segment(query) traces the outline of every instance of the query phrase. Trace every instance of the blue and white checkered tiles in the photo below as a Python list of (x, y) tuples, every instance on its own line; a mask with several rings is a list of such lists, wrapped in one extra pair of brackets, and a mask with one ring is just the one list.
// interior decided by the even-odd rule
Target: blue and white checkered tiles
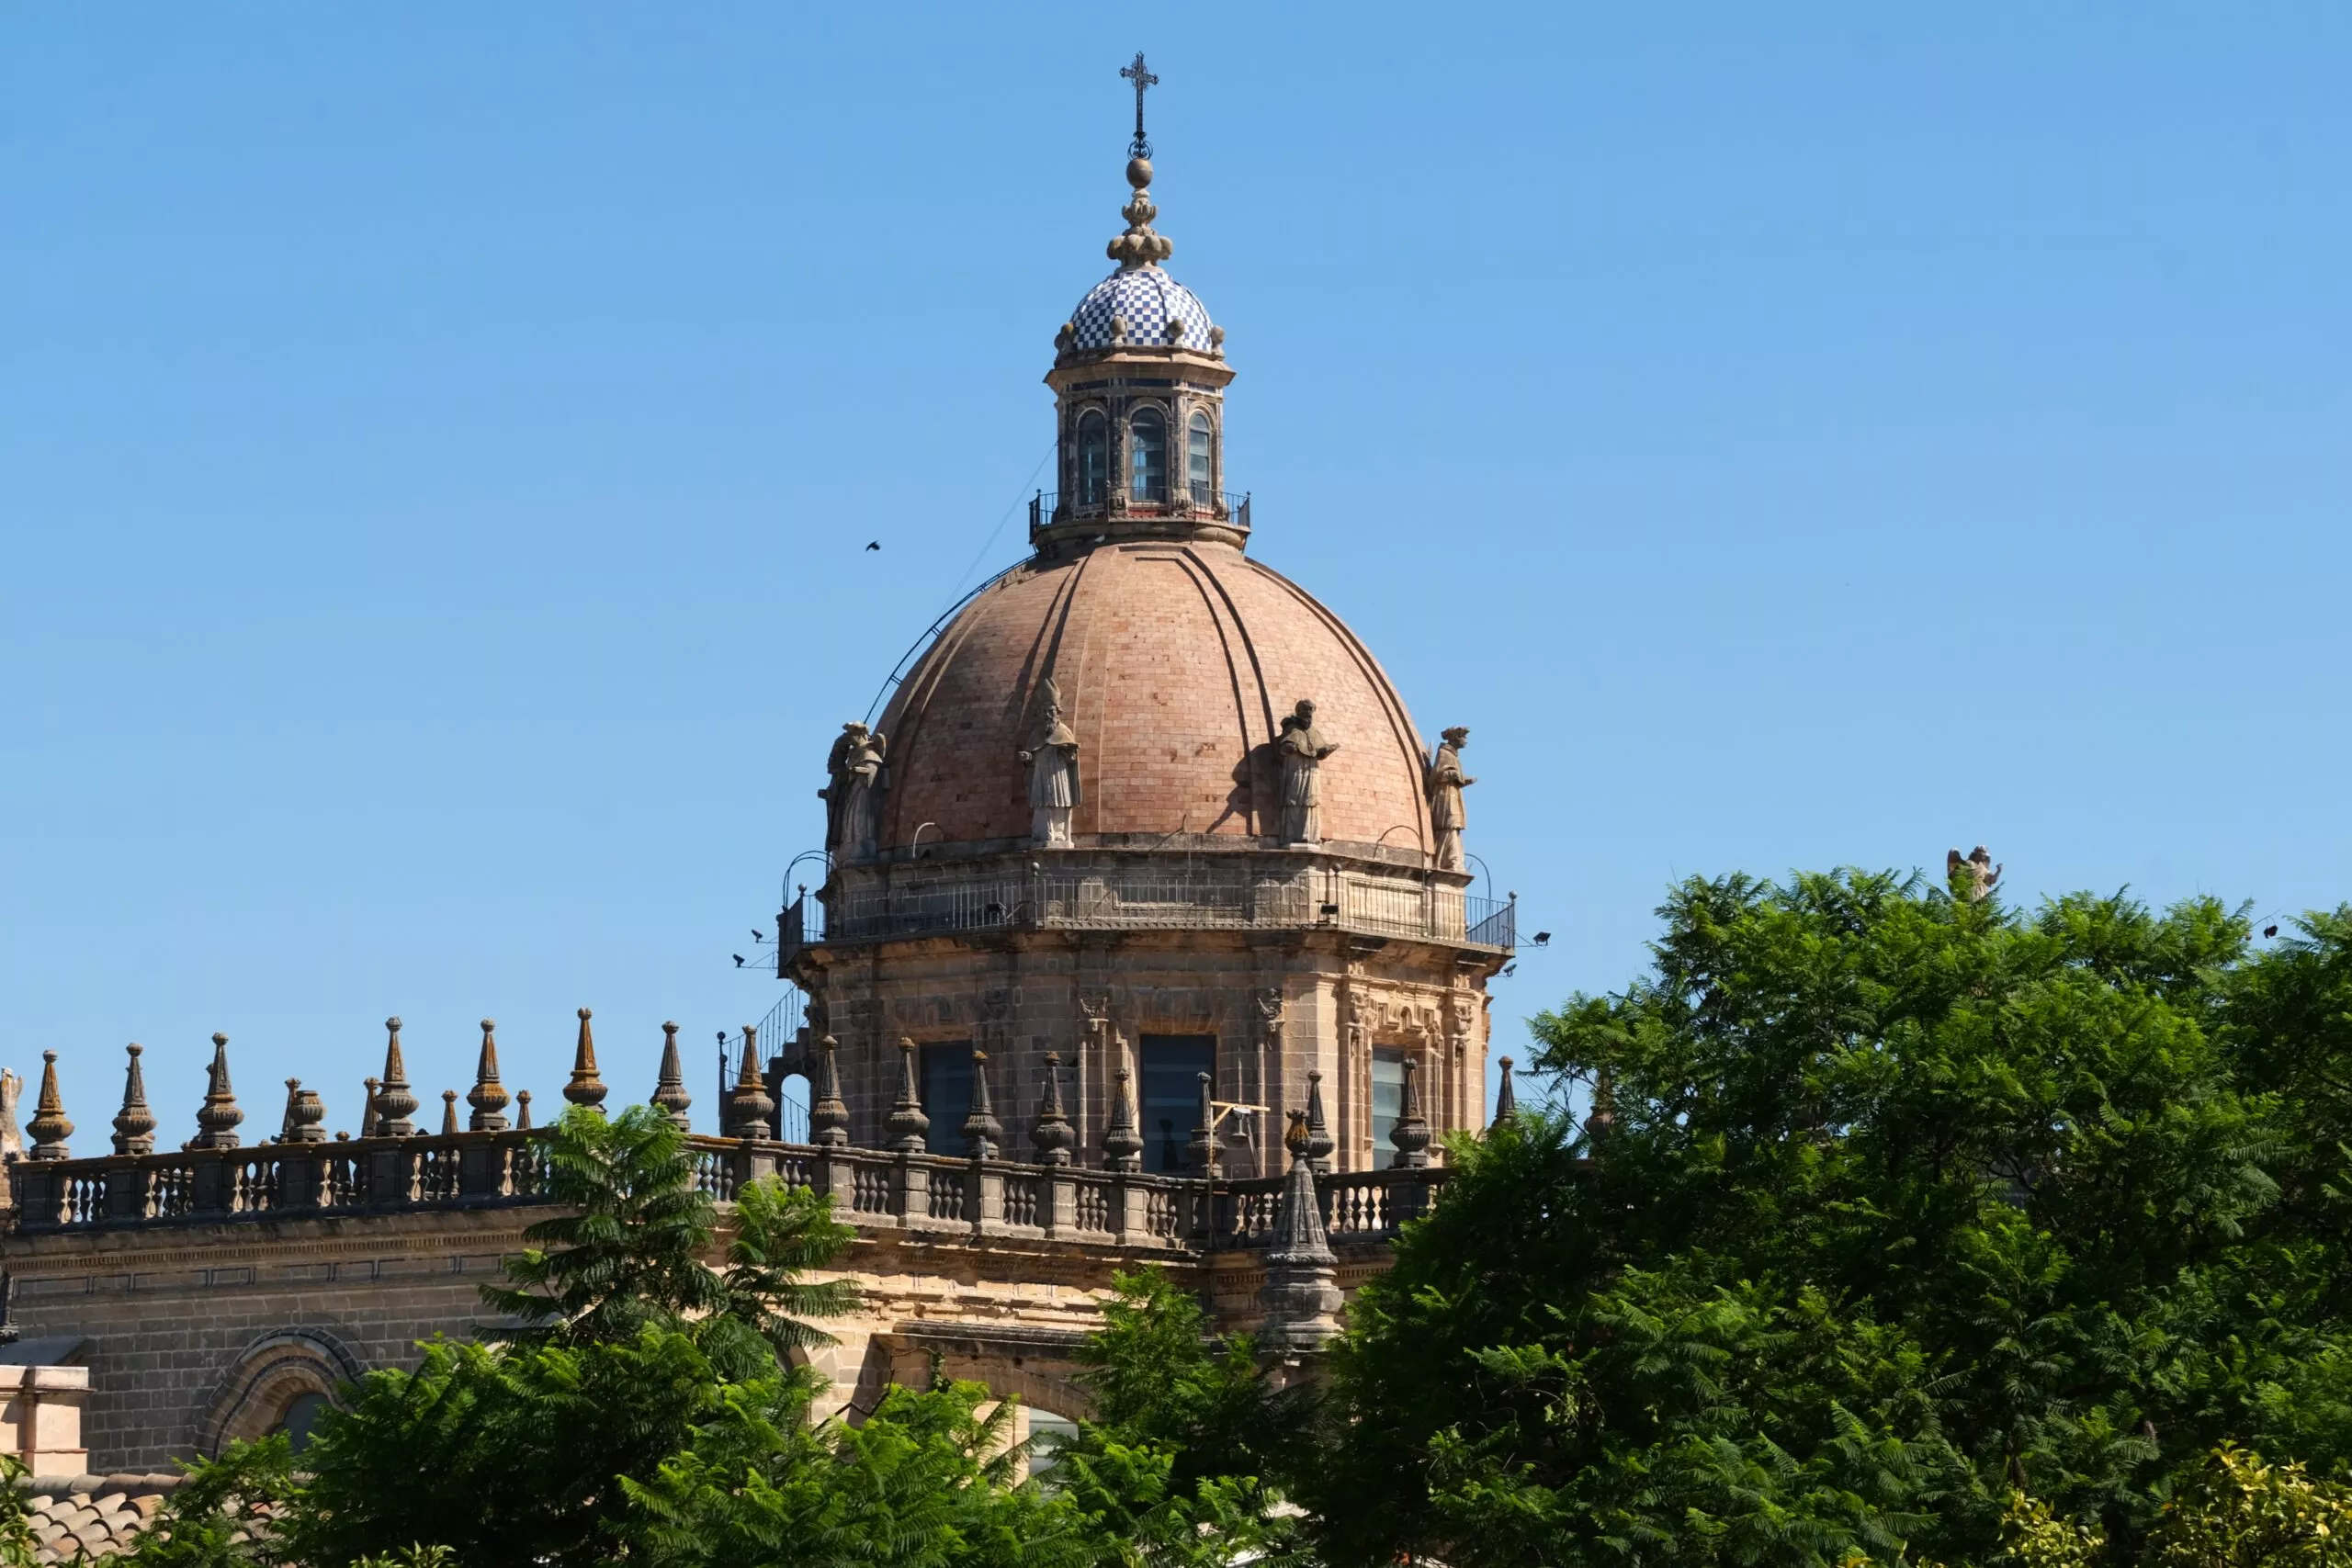
[(1147, 265), (1115, 271), (1088, 292), (1069, 319), (1074, 330), (1073, 346), (1083, 350), (1112, 346), (1114, 317), (1123, 321), (1127, 344), (1167, 344), (1170, 320), (1182, 321), (1183, 328), (1181, 343), (1204, 353), (1209, 348), (1210, 317), (1199, 299), (1157, 265)]

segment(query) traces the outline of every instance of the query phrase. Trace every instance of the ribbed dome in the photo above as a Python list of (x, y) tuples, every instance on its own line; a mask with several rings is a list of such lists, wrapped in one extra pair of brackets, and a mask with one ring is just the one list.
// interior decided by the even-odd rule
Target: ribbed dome
[[(1175, 342), (1204, 353), (1210, 345), (1213, 322), (1199, 299), (1157, 265), (1122, 267), (1094, 286), (1082, 299), (1069, 319), (1073, 331), (1070, 346), (1079, 350), (1113, 347), (1114, 318), (1124, 325), (1124, 342), (1130, 344), (1162, 344)], [(1183, 330), (1178, 338), (1169, 336), (1169, 322), (1181, 321)]]
[(1246, 839), (1277, 831), (1280, 771), (1272, 748), (1283, 718), (1302, 697), (1317, 704), (1316, 730), (1340, 749), (1322, 764), (1321, 824), (1325, 843), (1426, 853), (1430, 846), (1419, 739), (1406, 707), (1372, 655), (1338, 618), (1295, 585), (1229, 547), (1204, 542), (1137, 542), (1100, 547), (1073, 559), (1024, 565), (981, 592), (921, 658), (880, 719), (891, 773), (879, 840), (884, 850), (909, 846), (921, 828), (924, 845), (1026, 844), (1033, 827), (1018, 751), (1035, 739), (1037, 686), (1050, 675), (1080, 746), (1080, 799), (1072, 826), (1080, 845), (1199, 833)]

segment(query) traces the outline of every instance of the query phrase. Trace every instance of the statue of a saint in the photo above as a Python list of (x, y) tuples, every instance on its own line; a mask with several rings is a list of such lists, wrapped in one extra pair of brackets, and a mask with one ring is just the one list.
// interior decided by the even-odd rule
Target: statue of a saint
[(1453, 727), (1443, 730), (1442, 742), (1426, 768), (1425, 784), (1436, 840), (1435, 867), (1454, 872), (1465, 869), (1463, 831), (1466, 824), (1463, 790), (1477, 782), (1463, 773), (1460, 753), (1470, 733), (1465, 727)]
[(850, 721), (834, 742), (828, 762), (829, 785), (817, 793), (828, 805), (828, 842), (837, 859), (868, 858), (876, 851), (887, 739), (860, 721)]
[(1292, 715), (1283, 717), (1276, 746), (1281, 763), (1282, 787), (1281, 840), (1289, 845), (1319, 842), (1319, 765), (1338, 750), (1338, 745), (1325, 742), (1314, 728), (1315, 705), (1311, 700), (1300, 700)]
[(1964, 859), (1955, 847), (1948, 851), (1947, 875), (1956, 892), (1970, 903), (1981, 902), (1993, 892), (2005, 867), (1994, 864), (1987, 848), (1980, 844)]
[(1065, 848), (1072, 846), (1071, 824), (1073, 810), (1081, 798), (1078, 761), (1079, 744), (1073, 731), (1062, 717), (1057, 686), (1049, 677), (1042, 684), (1038, 737), (1015, 755), (1027, 771), (1028, 796), (1033, 811), (1033, 839), (1038, 847)]

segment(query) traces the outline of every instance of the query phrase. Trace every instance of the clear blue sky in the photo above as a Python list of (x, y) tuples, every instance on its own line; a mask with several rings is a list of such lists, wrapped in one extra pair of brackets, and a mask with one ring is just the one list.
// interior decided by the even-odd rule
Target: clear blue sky
[(0, 35), (0, 1061), (62, 1050), (80, 1151), (103, 1150), (126, 1040), (143, 1041), (165, 1134), (188, 1134), (211, 1030), (228, 1031), (252, 1134), (274, 1130), (289, 1072), (321, 1088), (342, 1127), (397, 1010), (420, 1092), (466, 1085), (481, 1015), (498, 1017), (510, 1082), (554, 1094), (579, 1004), (595, 1007), (607, 1078), (641, 1096), (668, 1017), (695, 1043), (764, 1012), (777, 989), (729, 962), (774, 916), (785, 862), (817, 838), (823, 749), (939, 608), (1020, 550), (1017, 502), (1048, 447), (1051, 336), (1107, 263), (1131, 106), (1115, 67), (1148, 49), (1170, 264), (1231, 333), (1230, 477), (1256, 494), (1257, 553), (1322, 594), (1381, 654), (1424, 729), (1471, 725), (1473, 847), (1555, 941), (1499, 987), (1500, 1050), (1538, 1008), (1635, 973), (1663, 886), (1689, 873), (1939, 864), (1946, 847), (1989, 843), (2018, 896), (2126, 886), (2157, 902), (2206, 891), (2283, 913), (2352, 897), (2344, 600), (2352, 577), (2351, 7), (2313, 3), (1975, 7), (1187, 6), (1111, 25), (1102, 7), (447, 5), (14, 6)]

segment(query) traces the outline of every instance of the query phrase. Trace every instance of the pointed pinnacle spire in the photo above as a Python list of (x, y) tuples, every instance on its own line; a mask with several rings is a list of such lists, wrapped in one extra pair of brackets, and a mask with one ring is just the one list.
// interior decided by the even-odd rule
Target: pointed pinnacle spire
[(517, 1115), (514, 1126), (517, 1131), (528, 1131), (532, 1128), (531, 1109), (532, 1093), (527, 1089), (518, 1091), (515, 1099)]
[(406, 1077), (400, 1036), (401, 1021), (396, 1016), (387, 1019), (388, 1044), (382, 1079), (375, 1093), (375, 1120), (368, 1131), (371, 1136), (413, 1136), (419, 1131), (410, 1118), (420, 1106)]
[(1218, 1117), (1213, 1102), (1213, 1077), (1204, 1072), (1198, 1075), (1199, 1100), (1195, 1124), (1187, 1150), (1200, 1173), (1213, 1179), (1219, 1174), (1216, 1130)]
[(28, 1156), (34, 1160), (57, 1161), (71, 1158), (67, 1142), (75, 1127), (64, 1115), (56, 1073), (57, 1052), (43, 1051), (44, 1068), (35, 1115), (26, 1127), (35, 1139)]
[(503, 1131), (508, 1124), (503, 1111), (510, 1099), (501, 1081), (493, 1020), (486, 1018), (481, 1021), (482, 1039), (478, 1058), (476, 1080), (465, 1099), (473, 1111), (469, 1120), (469, 1130), (487, 1132)]
[(363, 1108), (356, 1135), (363, 1138), (376, 1135), (375, 1130), (379, 1113), (379, 1100), (381, 1079), (371, 1076), (363, 1079), (365, 1091)]
[(664, 1113), (665, 1118), (681, 1131), (690, 1131), (691, 1122), (688, 1113), (692, 1100), (685, 1085), (676, 1038), (679, 1026), (673, 1021), (662, 1023), (664, 1043), (656, 1089), (649, 1101)]
[(1430, 1164), (1427, 1149), (1431, 1138), (1430, 1129), (1422, 1113), (1417, 1082), (1419, 1066), (1418, 1052), (1406, 1051), (1401, 1064), (1403, 1079), (1400, 1112), (1389, 1137), (1396, 1151), (1389, 1168), (1421, 1168)]
[(1277, 1213), (1272, 1246), (1265, 1255), (1266, 1282), (1258, 1294), (1264, 1320), (1259, 1341), (1263, 1348), (1294, 1354), (1318, 1349), (1340, 1332), (1337, 1314), (1342, 1302), (1336, 1277), (1336, 1258), (1329, 1245), (1310, 1150), (1309, 1114), (1293, 1109), (1283, 1141), (1290, 1158)]
[(729, 1120), (733, 1136), (762, 1141), (771, 1137), (775, 1101), (767, 1089), (760, 1069), (756, 1026), (747, 1024), (742, 1027), (743, 1053), (736, 1085), (729, 1098)]
[(157, 1122), (148, 1104), (144, 1090), (141, 1044), (127, 1045), (128, 1062), (122, 1108), (114, 1119), (113, 1146), (117, 1155), (146, 1155), (154, 1152), (153, 1134)]
[(211, 1037), (215, 1046), (215, 1054), (208, 1072), (208, 1090), (196, 1117), (201, 1131), (189, 1146), (198, 1148), (233, 1148), (239, 1146), (239, 1136), (234, 1130), (245, 1115), (236, 1103), (226, 1055), (227, 1034), (216, 1032)]
[(444, 1113), (440, 1132), (442, 1136), (455, 1136), (458, 1132), (456, 1107), (459, 1097), (454, 1089), (446, 1089), (441, 1095), (444, 1104)]
[(1495, 1109), (1489, 1129), (1516, 1122), (1517, 1115), (1512, 1057), (1504, 1056), (1499, 1059), (1499, 1084)]
[(1306, 1156), (1317, 1175), (1329, 1175), (1331, 1170), (1331, 1156), (1336, 1145), (1328, 1127), (1320, 1087), (1323, 1074), (1318, 1070), (1309, 1071), (1309, 1091), (1306, 1116)]
[(849, 1113), (841, 1090), (837, 1059), (838, 1041), (828, 1033), (818, 1040), (818, 1070), (813, 1089), (809, 1118), (811, 1144), (820, 1147), (841, 1147), (848, 1145)]
[(888, 1148), (900, 1153), (916, 1154), (926, 1152), (929, 1119), (922, 1107), (917, 1074), (916, 1045), (910, 1038), (902, 1037), (899, 1043), (902, 1064), (900, 1091), (885, 1122), (885, 1133)]
[(1591, 1110), (1585, 1122), (1585, 1130), (1590, 1139), (1597, 1142), (1606, 1137), (1613, 1131), (1615, 1125), (1613, 1070), (1604, 1065), (1596, 1075), (1591, 1100)]
[(286, 1080), (288, 1098), (278, 1141), (283, 1144), (300, 1144), (324, 1142), (327, 1138), (323, 1124), (325, 1111), (322, 1100), (316, 1091), (304, 1090), (299, 1078), (290, 1077)]
[(1053, 1168), (1071, 1165), (1075, 1134), (1064, 1110), (1059, 1085), (1061, 1057), (1057, 1052), (1049, 1052), (1045, 1058), (1045, 1085), (1037, 1114), (1029, 1136), (1036, 1151), (1036, 1163)]
[(993, 1111), (988, 1071), (988, 1056), (984, 1051), (975, 1048), (972, 1054), (974, 1078), (972, 1107), (960, 1130), (966, 1141), (970, 1157), (977, 1159), (992, 1159), (999, 1156), (1004, 1132), (1002, 1125)]
[(1130, 1173), (1141, 1171), (1144, 1142), (1137, 1130), (1130, 1072), (1122, 1065), (1116, 1071), (1110, 1117), (1102, 1140), (1105, 1169)]
[(575, 1058), (570, 1078), (562, 1092), (567, 1100), (602, 1113), (601, 1107), (609, 1091), (599, 1077), (591, 1026), (592, 1010), (583, 1007), (577, 1010), (579, 1027), (575, 1049)]

